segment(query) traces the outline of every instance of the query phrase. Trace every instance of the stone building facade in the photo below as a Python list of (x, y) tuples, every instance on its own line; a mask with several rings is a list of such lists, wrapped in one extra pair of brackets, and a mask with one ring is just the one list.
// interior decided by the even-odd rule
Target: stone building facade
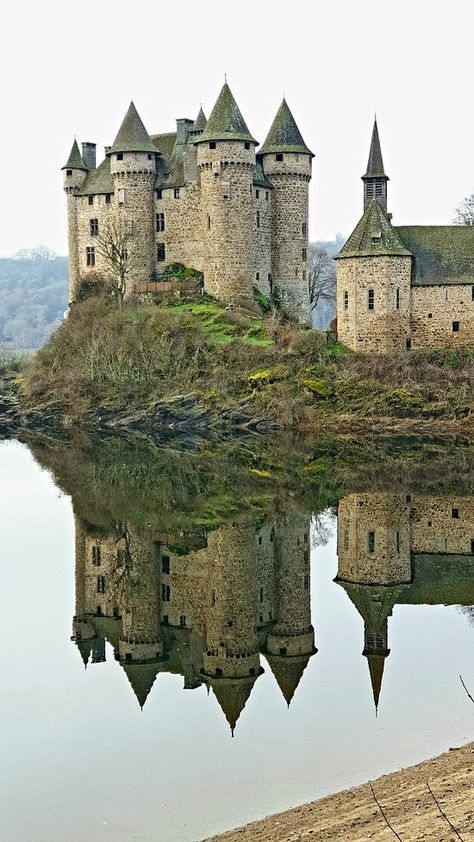
[(178, 262), (204, 273), (204, 290), (226, 303), (252, 298), (254, 286), (267, 295), (274, 291), (287, 311), (303, 323), (311, 322), (307, 275), (308, 223), (308, 191), (313, 153), (308, 149), (285, 100), (281, 104), (263, 146), (259, 149), (226, 82), (207, 121), (201, 108), (196, 120), (178, 119), (175, 133), (149, 135), (132, 102), (112, 146), (106, 147), (104, 160), (97, 167), (95, 144), (82, 143), (82, 155), (75, 140), (63, 172), (68, 214), (70, 304), (76, 300), (80, 283), (91, 271), (106, 274), (111, 270), (96, 244), (112, 225), (119, 226), (127, 240), (130, 277), (128, 293), (135, 286), (159, 278), (167, 264)]
[(375, 121), (367, 170), (364, 176), (364, 214), (355, 229), (337, 256), (337, 331), (339, 340), (353, 350), (361, 352), (395, 352), (409, 349), (454, 347), (465, 348), (474, 343), (474, 226), (393, 226), (391, 214), (387, 214), (387, 188), (388, 178), (385, 174), (377, 125)]

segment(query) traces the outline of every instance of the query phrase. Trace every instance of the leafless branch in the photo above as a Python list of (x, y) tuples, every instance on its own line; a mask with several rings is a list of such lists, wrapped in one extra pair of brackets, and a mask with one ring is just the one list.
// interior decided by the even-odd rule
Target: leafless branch
[(315, 309), (320, 301), (327, 301), (334, 304), (336, 295), (335, 288), (335, 262), (325, 250), (314, 246), (310, 246), (309, 255), (308, 289), (312, 311)]
[(428, 782), (427, 783), (427, 787), (440, 813), (449, 825), (452, 830), (461, 841), (461, 842), (465, 842), (461, 836), (458, 831), (449, 819), (442, 809)]
[(369, 783), (372, 793), (374, 799), (388, 827), (399, 841), (400, 842), (404, 842), (400, 836), (390, 823), (381, 804), (380, 803), (377, 798), (371, 780)]
[(474, 699), (467, 688), (461, 675), (459, 677), (462, 685), (469, 699), (474, 703)]
[(116, 296), (120, 307), (122, 306), (132, 265), (132, 256), (130, 252), (129, 236), (122, 221), (115, 218), (106, 222), (101, 228), (101, 232), (95, 240), (97, 251), (106, 266), (112, 289)]
[(463, 199), (459, 205), (455, 208), (453, 222), (457, 225), (474, 225), (474, 193)]

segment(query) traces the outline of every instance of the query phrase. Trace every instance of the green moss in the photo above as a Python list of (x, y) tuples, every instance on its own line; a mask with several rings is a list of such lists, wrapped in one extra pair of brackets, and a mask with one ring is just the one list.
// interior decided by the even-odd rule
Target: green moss
[(332, 396), (334, 393), (334, 389), (329, 383), (322, 379), (307, 379), (303, 381), (303, 385), (312, 393), (319, 397), (324, 398)]

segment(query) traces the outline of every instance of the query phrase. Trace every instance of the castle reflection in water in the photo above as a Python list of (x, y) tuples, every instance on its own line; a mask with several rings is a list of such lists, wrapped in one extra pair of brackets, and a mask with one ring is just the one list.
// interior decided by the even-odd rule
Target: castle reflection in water
[[(76, 615), (73, 622), (73, 636), (85, 665), (105, 661), (105, 644), (108, 640), (142, 707), (159, 673), (182, 674), (186, 690), (205, 685), (213, 690), (232, 731), (262, 670), (261, 658), (263, 654), (289, 706), (310, 658), (316, 653), (310, 601), (310, 513), (292, 511), (274, 515), (263, 524), (243, 515), (211, 531), (195, 528), (174, 535), (117, 522), (111, 532), (87, 523), (76, 514)], [(362, 617), (364, 628), (363, 654), (367, 659), (375, 706), (379, 704), (384, 666), (389, 652), (388, 623), (395, 604), (443, 604), (470, 605), (474, 603), (474, 497), (436, 496), (379, 491), (347, 494), (339, 500), (337, 537), (339, 565), (336, 579)]]

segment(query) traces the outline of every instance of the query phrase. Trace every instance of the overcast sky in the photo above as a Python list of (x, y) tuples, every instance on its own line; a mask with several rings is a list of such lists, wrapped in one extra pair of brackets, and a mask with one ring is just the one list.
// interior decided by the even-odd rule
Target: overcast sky
[(2, 87), (1, 153), (3, 188), (0, 254), (42, 243), (63, 254), (66, 250), (66, 217), (61, 172), (74, 138), (97, 142), (100, 160), (104, 144), (111, 144), (132, 97), (149, 132), (173, 131), (175, 117), (196, 117), (201, 101), (207, 116), (216, 100), (225, 75), (252, 133), (262, 144), (284, 92), (306, 142), (316, 155), (311, 186), (310, 239), (331, 239), (338, 230), (348, 236), (361, 214), (362, 188), (374, 113), (376, 109), (386, 171), (389, 176), (389, 207), (397, 224), (449, 224), (455, 204), (474, 189), (472, 62), (474, 14), (469, 0), (436, 3), (423, 0), (345, 0), (278, 2), (274, 0), (160, 3), (155, 0), (101, 0), (95, 3), (19, 0), (2, 11), (2, 45), (0, 56)]

